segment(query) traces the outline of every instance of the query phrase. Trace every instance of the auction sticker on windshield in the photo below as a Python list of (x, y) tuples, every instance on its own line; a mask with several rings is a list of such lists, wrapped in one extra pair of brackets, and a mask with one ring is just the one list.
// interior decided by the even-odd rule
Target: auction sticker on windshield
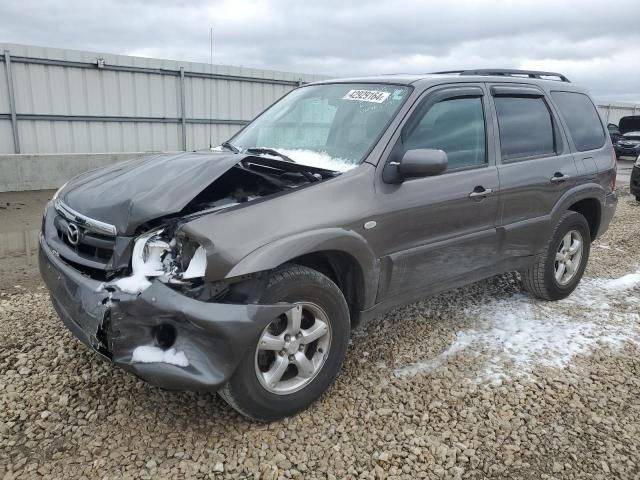
[(348, 100), (363, 101), (377, 103), (382, 103), (389, 97), (390, 93), (381, 91), (369, 90), (351, 90), (346, 93), (343, 99)]

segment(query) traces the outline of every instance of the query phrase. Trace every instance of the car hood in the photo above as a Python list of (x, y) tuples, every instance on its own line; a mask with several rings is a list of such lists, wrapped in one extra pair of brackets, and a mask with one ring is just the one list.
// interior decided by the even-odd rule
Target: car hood
[(621, 134), (624, 134), (628, 132), (636, 131), (640, 131), (640, 116), (627, 116), (621, 118), (619, 122), (619, 129)]
[(631, 131), (626, 133), (620, 138), (623, 140), (640, 140), (640, 131)]
[(74, 210), (89, 217), (115, 226), (118, 234), (132, 235), (137, 227), (144, 223), (162, 216), (178, 213), (198, 194), (223, 174), (248, 155), (226, 152), (189, 152), (187, 153), (157, 155), (134, 160), (90, 171), (76, 177), (69, 182), (60, 194), (61, 200)]

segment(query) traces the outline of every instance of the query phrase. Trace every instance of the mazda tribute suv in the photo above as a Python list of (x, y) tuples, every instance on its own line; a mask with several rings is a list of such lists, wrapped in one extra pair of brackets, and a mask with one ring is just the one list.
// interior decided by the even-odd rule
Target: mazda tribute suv
[(558, 73), (507, 70), (473, 70), (414, 76), (383, 76), (319, 82), (294, 89), (215, 150), (157, 155), (87, 172), (72, 179), (58, 191), (46, 208), (40, 239), (40, 269), (57, 312), (68, 329), (103, 358), (153, 384), (168, 389), (216, 391), (236, 410), (253, 419), (268, 421), (288, 416), (307, 407), (332, 385), (346, 354), (351, 329), (357, 322), (436, 293), (510, 271), (520, 271), (524, 288), (536, 297), (550, 301), (565, 298), (577, 287), (588, 261), (591, 242), (606, 230), (616, 208), (616, 160), (608, 133), (589, 95)]

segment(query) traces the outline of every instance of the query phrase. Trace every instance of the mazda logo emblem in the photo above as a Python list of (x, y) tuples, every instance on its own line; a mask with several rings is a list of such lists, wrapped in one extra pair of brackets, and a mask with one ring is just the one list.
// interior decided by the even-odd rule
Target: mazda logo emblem
[(81, 234), (79, 229), (75, 224), (71, 223), (69, 223), (67, 229), (67, 236), (69, 243), (75, 246), (79, 244)]

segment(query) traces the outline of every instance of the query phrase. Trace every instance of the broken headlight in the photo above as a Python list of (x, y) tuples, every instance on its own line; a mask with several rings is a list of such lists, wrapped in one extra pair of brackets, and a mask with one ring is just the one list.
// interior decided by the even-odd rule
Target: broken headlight
[(184, 280), (194, 279), (204, 277), (207, 264), (207, 258), (205, 249), (196, 242), (185, 237), (178, 237), (176, 240), (176, 246), (178, 265), (178, 269), (181, 273), (180, 278)]
[(158, 229), (139, 236), (135, 241), (131, 260), (132, 274), (108, 283), (107, 285), (116, 287), (125, 293), (138, 294), (151, 286), (150, 278), (157, 278), (163, 282), (173, 284), (182, 284), (204, 277), (206, 266), (206, 252), (200, 245), (184, 238), (170, 238), (165, 229)]
[(163, 281), (178, 283), (183, 280), (191, 280), (203, 277), (206, 269), (206, 252), (202, 246), (182, 235), (172, 238), (164, 228), (144, 234), (136, 239), (132, 257), (132, 263), (133, 275), (142, 275), (146, 277), (158, 277)]

